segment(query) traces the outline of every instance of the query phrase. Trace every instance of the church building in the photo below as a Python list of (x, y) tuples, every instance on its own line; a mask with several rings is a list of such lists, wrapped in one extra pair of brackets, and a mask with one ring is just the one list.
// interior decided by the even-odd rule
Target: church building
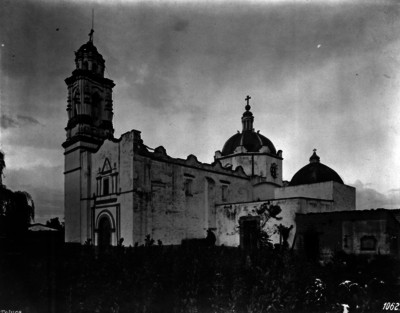
[[(115, 85), (112, 80), (104, 77), (105, 61), (94, 45), (92, 35), (89, 41), (80, 47), (75, 54), (75, 69), (65, 81), (68, 89), (66, 139), (62, 145), (65, 150), (65, 238), (67, 242), (85, 243), (89, 241), (96, 245), (115, 245), (123, 238), (124, 245), (143, 244), (147, 235), (167, 245), (177, 245), (188, 239), (204, 238), (208, 229), (215, 233), (217, 245), (237, 246), (252, 240), (253, 232), (261, 229), (268, 233), (274, 242), (286, 242), (291, 246), (296, 239), (296, 214), (317, 213), (355, 210), (355, 188), (344, 184), (340, 176), (333, 170), (322, 163), (315, 149), (308, 163), (295, 174), (289, 183), (282, 180), (283, 155), (281, 150), (277, 150), (271, 140), (254, 130), (254, 119), (250, 104), (250, 96), (246, 97), (245, 110), (241, 118), (242, 131), (235, 134), (227, 140), (221, 151), (216, 151), (213, 164), (200, 163), (193, 154), (184, 159), (170, 157), (163, 146), (152, 149), (143, 142), (140, 131), (132, 130), (122, 134), (120, 138), (114, 138), (112, 89)], [(282, 229), (287, 231), (282, 240)]]

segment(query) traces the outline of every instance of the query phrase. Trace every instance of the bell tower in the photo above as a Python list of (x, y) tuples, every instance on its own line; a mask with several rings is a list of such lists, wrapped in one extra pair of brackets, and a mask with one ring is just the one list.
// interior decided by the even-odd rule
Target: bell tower
[(75, 53), (75, 67), (71, 76), (65, 79), (68, 90), (67, 108), (68, 120), (66, 128), (66, 139), (62, 146), (64, 147), (65, 165), (64, 171), (65, 195), (64, 209), (65, 217), (65, 242), (84, 243), (93, 231), (90, 218), (91, 208), (93, 204), (93, 192), (91, 182), (92, 155), (103, 144), (104, 140), (113, 139), (114, 128), (112, 123), (113, 114), (112, 89), (115, 85), (113, 81), (104, 77), (105, 61), (93, 43), (93, 28), (89, 35), (89, 41), (80, 47)]
[(114, 130), (112, 122), (113, 116), (112, 89), (115, 85), (113, 81), (104, 77), (105, 62), (102, 56), (97, 50), (93, 43), (93, 28), (89, 35), (89, 41), (80, 47), (75, 53), (75, 69), (70, 77), (64, 80), (68, 87), (68, 96), (67, 105), (68, 121), (66, 129), (66, 140), (63, 145), (64, 148), (78, 141), (87, 141), (100, 144), (104, 139), (113, 137)]

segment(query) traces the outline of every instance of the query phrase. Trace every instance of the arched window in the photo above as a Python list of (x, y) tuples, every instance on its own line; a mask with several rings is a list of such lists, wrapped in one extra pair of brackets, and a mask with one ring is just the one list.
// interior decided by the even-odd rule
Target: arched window
[(92, 65), (92, 71), (95, 73), (97, 73), (97, 65), (98, 64), (94, 63)]
[(89, 62), (85, 61), (83, 63), (83, 69), (86, 70), (88, 69), (88, 63)]

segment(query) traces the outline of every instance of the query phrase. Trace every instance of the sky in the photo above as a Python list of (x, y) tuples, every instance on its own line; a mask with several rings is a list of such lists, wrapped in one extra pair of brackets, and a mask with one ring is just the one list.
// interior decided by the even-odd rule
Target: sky
[(226, 140), (241, 129), (241, 117), (244, 110), (246, 96), (250, 95), (255, 128), (272, 141), (278, 150), (283, 150), (283, 178), (289, 181), (298, 170), (307, 164), (314, 148), (324, 164), (334, 169), (347, 184), (357, 187), (357, 209), (400, 208), (400, 5), (398, 1), (103, 1), (58, 1), (2, 0), (0, 15), (0, 149), (5, 153), (6, 167), (3, 180), (8, 189), (29, 191), (35, 201), (37, 221), (43, 221), (56, 216), (63, 217), (63, 150), (61, 146), (65, 139), (67, 88), (64, 81), (74, 69), (74, 51), (88, 41), (94, 8), (94, 43), (106, 61), (106, 76), (115, 82), (113, 93), (115, 137), (133, 129), (140, 130), (145, 144), (151, 147), (164, 146), (170, 156), (184, 158), (193, 153), (202, 162), (212, 163), (215, 151), (221, 150)]

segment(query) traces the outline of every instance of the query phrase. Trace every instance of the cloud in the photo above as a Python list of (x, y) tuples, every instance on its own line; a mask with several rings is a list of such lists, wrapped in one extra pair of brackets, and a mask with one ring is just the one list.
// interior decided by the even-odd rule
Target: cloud
[(2, 114), (0, 118), (0, 127), (4, 129), (22, 127), (20, 126), (37, 125), (41, 125), (41, 123), (37, 120), (35, 118), (23, 115), (18, 115), (15, 117), (10, 116), (6, 114)]
[(37, 125), (41, 125), (41, 123), (39, 121), (32, 117), (28, 116), (21, 115), (17, 115), (17, 117), (21, 123), (26, 124)]
[(189, 21), (187, 20), (182, 19), (178, 19), (174, 24), (173, 26), (173, 30), (179, 32), (186, 31), (189, 25)]
[(386, 194), (381, 193), (374, 189), (366, 186), (369, 184), (365, 184), (358, 180), (352, 185), (356, 188), (356, 205), (358, 210), (374, 209), (378, 208), (382, 208), (391, 209), (400, 208), (400, 189), (392, 189)]
[(4, 129), (13, 128), (18, 127), (19, 125), (16, 119), (13, 118), (5, 114), (2, 114), (0, 118), (0, 127)]

